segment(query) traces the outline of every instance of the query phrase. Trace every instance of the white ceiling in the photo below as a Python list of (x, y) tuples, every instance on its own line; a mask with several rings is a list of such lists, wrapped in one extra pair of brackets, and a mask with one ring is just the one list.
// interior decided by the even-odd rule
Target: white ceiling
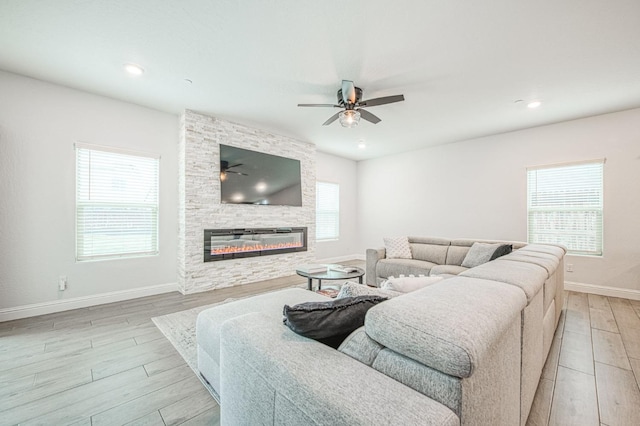
[[(190, 109), (315, 143), (319, 150), (357, 160), (619, 110), (640, 107), (640, 0), (576, 0), (410, 1), (352, 0), (315, 2), (295, 0), (248, 1), (232, 0), (54, 0), (1, 0), (0, 5), (0, 69), (174, 113)], [(355, 129), (342, 128), (337, 121), (327, 128), (320, 125), (336, 111), (330, 108), (297, 108), (297, 103), (334, 103), (342, 79), (354, 80), (368, 98), (404, 93), (406, 102), (369, 108), (383, 120), (377, 126), (364, 121)], [(123, 72), (123, 63), (139, 63), (146, 71), (142, 77), (133, 78)], [(541, 99), (544, 103), (536, 110), (528, 110), (519, 100)], [(366, 150), (356, 148), (360, 138), (367, 142)]]

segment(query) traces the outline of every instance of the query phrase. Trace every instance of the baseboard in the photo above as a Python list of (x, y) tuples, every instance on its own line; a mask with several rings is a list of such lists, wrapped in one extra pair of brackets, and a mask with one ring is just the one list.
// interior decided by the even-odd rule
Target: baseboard
[(132, 289), (99, 294), (68, 299), (51, 301), (15, 307), (0, 309), (0, 322), (59, 312), (98, 305), (126, 300), (134, 299), (142, 297), (177, 291), (177, 283), (169, 283), (160, 285), (144, 287)]
[(330, 258), (320, 259), (317, 260), (318, 263), (336, 263), (348, 261), (353, 260), (366, 260), (366, 256), (365, 255), (355, 254), (351, 254), (353, 255), (348, 255)]
[(638, 290), (618, 288), (581, 283), (565, 281), (564, 289), (567, 290), (585, 293), (590, 293), (599, 295), (623, 298), (636, 300), (640, 300), (640, 291)]

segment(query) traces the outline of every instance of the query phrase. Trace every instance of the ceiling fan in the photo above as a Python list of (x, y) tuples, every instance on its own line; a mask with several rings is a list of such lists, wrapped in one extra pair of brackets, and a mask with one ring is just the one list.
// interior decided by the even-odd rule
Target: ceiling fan
[(338, 104), (298, 104), (299, 107), (330, 107), (343, 108), (344, 110), (335, 114), (322, 124), (326, 126), (339, 119), (342, 127), (354, 127), (358, 125), (360, 117), (374, 124), (376, 124), (382, 120), (376, 116), (363, 108), (404, 101), (404, 95), (396, 95), (377, 98), (366, 100), (361, 100), (363, 92), (361, 88), (355, 86), (354, 81), (342, 80), (342, 84), (341, 88), (337, 93)]
[(226, 180), (227, 176), (228, 173), (246, 176), (248, 176), (248, 174), (241, 172), (230, 170), (232, 168), (238, 167), (244, 165), (241, 163), (235, 164), (230, 166), (228, 161), (223, 160), (221, 161), (220, 170), (221, 168), (220, 175), (220, 180), (222, 181)]

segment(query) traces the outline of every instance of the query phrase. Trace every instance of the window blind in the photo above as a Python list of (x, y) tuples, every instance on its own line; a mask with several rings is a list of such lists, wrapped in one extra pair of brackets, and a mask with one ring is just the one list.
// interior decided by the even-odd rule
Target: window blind
[(528, 239), (529, 243), (554, 243), (566, 245), (569, 254), (575, 254), (601, 256), (603, 252), (603, 178), (604, 160), (595, 160), (589, 162), (533, 168), (527, 170)]
[(339, 239), (339, 184), (323, 182), (317, 182), (316, 189), (316, 239), (320, 240)]
[(76, 260), (81, 261), (149, 255), (158, 254), (159, 166), (159, 157), (131, 154), (117, 150), (111, 150), (76, 144)]

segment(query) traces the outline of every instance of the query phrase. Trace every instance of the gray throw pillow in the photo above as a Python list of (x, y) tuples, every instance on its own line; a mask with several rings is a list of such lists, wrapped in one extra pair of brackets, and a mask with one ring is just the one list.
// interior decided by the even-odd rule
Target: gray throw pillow
[(500, 257), (511, 253), (514, 247), (510, 244), (503, 244), (496, 250), (490, 259), (490, 260), (494, 260)]
[(492, 256), (503, 244), (498, 243), (492, 244), (485, 243), (475, 242), (470, 249), (462, 263), (461, 266), (471, 268), (481, 265), (491, 260)]

